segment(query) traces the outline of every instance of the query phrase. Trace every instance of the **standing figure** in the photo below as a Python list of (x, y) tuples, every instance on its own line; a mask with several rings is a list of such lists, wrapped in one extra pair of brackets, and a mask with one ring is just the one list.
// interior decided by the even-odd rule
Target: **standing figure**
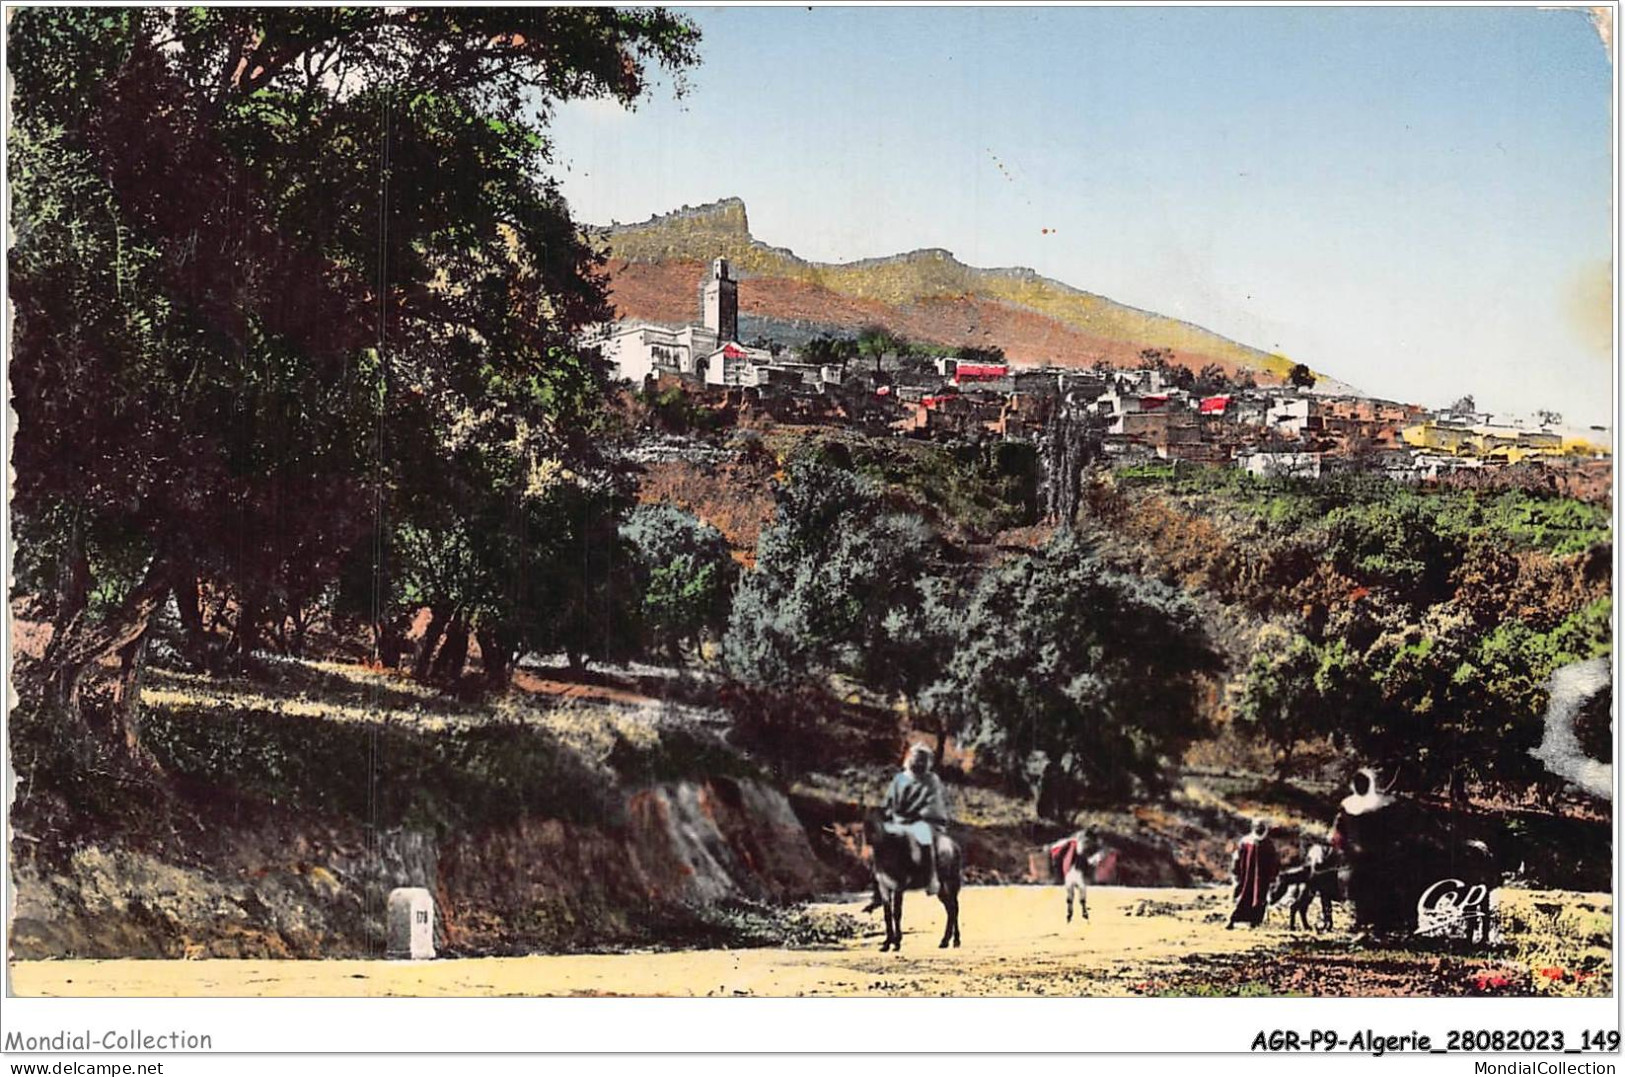
[(1270, 828), (1267, 820), (1261, 818), (1254, 821), (1252, 831), (1239, 841), (1232, 863), (1232, 874), (1235, 880), (1233, 894), (1237, 902), (1225, 929), (1230, 930), (1239, 922), (1256, 926), (1262, 922), (1268, 907), (1271, 885), (1279, 871), (1278, 854), (1268, 836)]
[(1332, 830), (1332, 846), (1341, 856), (1343, 881), (1357, 930), (1381, 936), (1405, 935), (1416, 929), (1418, 900), (1434, 880), (1455, 874), (1456, 852), (1449, 825), (1441, 826), (1409, 798), (1393, 796), (1379, 786), (1375, 769), (1363, 766), (1350, 781), (1351, 794), (1342, 800)]
[(1093, 870), (1101, 861), (1105, 851), (1099, 838), (1097, 827), (1092, 824), (1070, 836), (1053, 843), (1047, 849), (1055, 876), (1059, 878), (1066, 892), (1067, 921), (1072, 922), (1075, 894), (1082, 919), (1088, 920), (1087, 897), (1087, 882)]
[(1414, 906), (1416, 895), (1400, 885), (1394, 853), (1399, 844), (1393, 831), (1394, 799), (1380, 789), (1375, 769), (1362, 766), (1350, 780), (1351, 793), (1341, 801), (1332, 829), (1332, 844), (1343, 860), (1344, 886), (1351, 902), (1356, 929), (1389, 932), (1403, 931), (1407, 920), (1407, 905)]
[(895, 833), (905, 833), (915, 842), (928, 872), (927, 894), (938, 895), (940, 888), (937, 848), (938, 838), (944, 835), (949, 820), (945, 794), (940, 780), (932, 771), (933, 753), (924, 744), (916, 744), (908, 752), (905, 768), (896, 775), (888, 788), (883, 805), (888, 827)]

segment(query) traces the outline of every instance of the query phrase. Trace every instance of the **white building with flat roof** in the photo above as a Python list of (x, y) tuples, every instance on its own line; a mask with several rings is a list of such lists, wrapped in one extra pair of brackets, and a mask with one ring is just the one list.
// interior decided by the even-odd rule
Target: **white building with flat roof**
[(761, 384), (762, 371), (775, 361), (771, 352), (765, 349), (748, 347), (728, 340), (704, 360), (703, 377), (707, 385), (720, 386), (755, 386)]
[(702, 326), (689, 325), (678, 330), (643, 322), (622, 322), (608, 328), (606, 333), (592, 340), (599, 348), (604, 359), (611, 364), (611, 376), (638, 386), (651, 376), (664, 372), (704, 377), (707, 359), (718, 350), (718, 340), (714, 331)]
[(736, 341), (738, 321), (738, 281), (732, 278), (726, 258), (715, 259), (700, 289), (703, 324), (674, 327), (643, 321), (624, 321), (603, 327), (585, 338), (587, 344), (597, 346), (610, 368), (611, 377), (640, 386), (649, 378), (664, 373), (696, 377), (712, 384), (724, 384), (725, 351), (733, 350), (747, 356), (760, 350), (746, 349)]

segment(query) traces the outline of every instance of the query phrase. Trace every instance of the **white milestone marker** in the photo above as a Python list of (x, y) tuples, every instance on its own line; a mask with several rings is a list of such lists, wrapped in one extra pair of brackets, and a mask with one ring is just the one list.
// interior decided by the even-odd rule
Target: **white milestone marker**
[(434, 939), (434, 903), (430, 892), (423, 888), (397, 888), (389, 894), (387, 912), (387, 957), (393, 959), (429, 960), (435, 958)]

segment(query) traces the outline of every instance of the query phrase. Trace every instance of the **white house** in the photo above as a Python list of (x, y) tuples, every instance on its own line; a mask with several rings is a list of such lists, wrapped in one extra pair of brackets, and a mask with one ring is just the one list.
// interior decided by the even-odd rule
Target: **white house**
[(1276, 399), (1271, 405), (1268, 414), (1268, 422), (1277, 433), (1292, 437), (1301, 437), (1308, 427), (1313, 414), (1311, 401), (1306, 397)]
[(773, 354), (766, 349), (748, 347), (733, 341), (725, 341), (712, 353), (701, 360), (703, 368), (700, 372), (707, 385), (754, 386), (761, 383), (761, 371), (774, 362)]
[(1321, 478), (1322, 456), (1318, 453), (1278, 452), (1255, 452), (1238, 458), (1236, 463), (1250, 474), (1263, 478)]
[(611, 376), (640, 386), (650, 375), (664, 372), (704, 376), (708, 358), (719, 350), (715, 332), (707, 327), (690, 325), (678, 330), (640, 322), (623, 322), (610, 327), (605, 334), (592, 340), (600, 347), (603, 358), (611, 364)]
[(745, 349), (735, 341), (738, 330), (738, 282), (731, 277), (727, 259), (716, 258), (701, 288), (702, 324), (674, 327), (639, 321), (621, 321), (588, 336), (585, 342), (598, 346), (604, 359), (611, 365), (611, 376), (640, 385), (651, 375), (669, 373), (701, 378), (712, 384), (741, 384), (725, 381), (724, 367), (735, 350), (745, 356), (771, 356), (757, 349)]

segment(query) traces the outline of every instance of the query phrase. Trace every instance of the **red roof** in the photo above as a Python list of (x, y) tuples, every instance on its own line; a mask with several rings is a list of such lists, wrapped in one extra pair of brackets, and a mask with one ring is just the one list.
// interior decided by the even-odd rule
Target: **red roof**
[(733, 359), (745, 358), (747, 353), (741, 348), (733, 343), (726, 343), (722, 349), (723, 357)]
[(1231, 399), (1230, 395), (1217, 395), (1202, 399), (1199, 404), (1199, 412), (1203, 414), (1224, 414)]
[(961, 363), (956, 366), (955, 371), (956, 377), (963, 379), (995, 379), (1005, 377), (1009, 371), (1009, 367), (1005, 365), (979, 364), (969, 364)]

